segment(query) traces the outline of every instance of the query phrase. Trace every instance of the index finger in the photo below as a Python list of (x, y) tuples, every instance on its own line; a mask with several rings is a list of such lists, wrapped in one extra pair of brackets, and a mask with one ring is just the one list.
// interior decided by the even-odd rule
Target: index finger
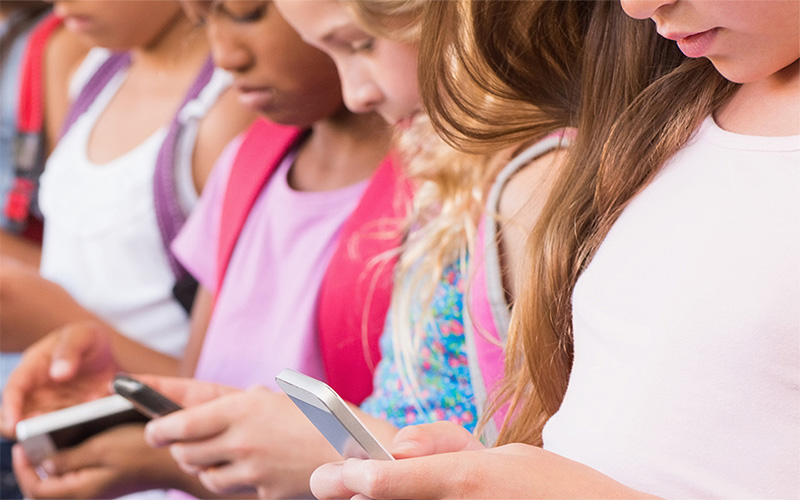
[(15, 437), (15, 426), (22, 419), (27, 395), (44, 380), (49, 379), (48, 373), (50, 358), (39, 356), (33, 352), (22, 358), (21, 362), (8, 378), (2, 397), (2, 431), (4, 435)]
[(232, 392), (238, 392), (238, 389), (210, 382), (205, 382), (190, 378), (184, 377), (171, 377), (141, 374), (142, 375), (133, 375), (133, 377), (169, 398), (183, 406), (189, 407), (199, 405), (210, 401)]
[(209, 439), (221, 433), (228, 428), (229, 423), (228, 414), (228, 407), (224, 404), (220, 406), (216, 400), (205, 404), (181, 410), (153, 420), (145, 426), (145, 440), (150, 446), (161, 447), (180, 442), (194, 442)]

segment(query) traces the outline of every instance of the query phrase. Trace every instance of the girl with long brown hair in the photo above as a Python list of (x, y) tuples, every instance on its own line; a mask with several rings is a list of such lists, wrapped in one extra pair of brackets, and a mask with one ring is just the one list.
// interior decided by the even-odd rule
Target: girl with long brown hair
[[(319, 469), (312, 478), (312, 489), (319, 498), (360, 494), (375, 498), (476, 497), (705, 497), (709, 496), (792, 497), (798, 490), (799, 389), (800, 215), (800, 98), (800, 5), (796, 2), (707, 2), (691, 0), (623, 0), (622, 6), (632, 18), (651, 18), (661, 36), (674, 41), (688, 59), (676, 58), (670, 42), (645, 39), (653, 24), (625, 20), (612, 12), (588, 48), (578, 136), (530, 240), (528, 283), (516, 302), (508, 349), (506, 382), (498, 402), (510, 401), (511, 408), (499, 441), (500, 448), (487, 450), (465, 433), (444, 424), (402, 430), (394, 442), (407, 456), (454, 452), (396, 462), (352, 461)], [(492, 64), (500, 77), (515, 80), (500, 52), (479, 49), (500, 40), (515, 48), (529, 35), (494, 21), (490, 35), (473, 23), (479, 54)], [(495, 2), (474, 2), (476, 9), (486, 8)], [(619, 5), (598, 1), (611, 10)]]

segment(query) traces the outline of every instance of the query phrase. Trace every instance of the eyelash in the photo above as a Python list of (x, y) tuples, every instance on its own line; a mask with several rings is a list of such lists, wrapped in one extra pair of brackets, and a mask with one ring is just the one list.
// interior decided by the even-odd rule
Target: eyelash
[(267, 13), (267, 9), (268, 7), (266, 1), (253, 10), (243, 14), (235, 14), (226, 9), (222, 2), (213, 2), (210, 15), (221, 15), (235, 23), (250, 23), (257, 22), (263, 19)]
[(251, 12), (241, 15), (233, 15), (229, 13), (229, 16), (232, 21), (236, 23), (248, 23), (260, 21), (264, 17), (266, 13), (267, 8), (266, 3)]
[(357, 52), (370, 51), (374, 48), (376, 40), (374, 37), (370, 37), (358, 43), (352, 44), (350, 48), (353, 53)]

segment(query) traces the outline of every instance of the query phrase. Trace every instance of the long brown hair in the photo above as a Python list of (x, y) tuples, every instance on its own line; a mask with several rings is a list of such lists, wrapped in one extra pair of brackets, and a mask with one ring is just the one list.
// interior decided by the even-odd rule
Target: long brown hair
[(563, 399), (572, 365), (572, 293), (579, 276), (589, 263), (611, 227), (632, 198), (648, 185), (667, 160), (685, 145), (701, 121), (731, 95), (736, 86), (723, 79), (707, 60), (686, 60), (677, 50), (675, 43), (659, 38), (651, 22), (636, 21), (626, 17), (617, 2), (597, 2), (598, 13), (588, 34), (583, 71), (583, 96), (576, 142), (531, 237), (528, 251), (530, 284), (518, 297), (509, 334), (505, 382), (497, 403), (510, 400), (511, 408), (499, 439), (500, 443), (519, 441), (540, 444), (543, 425), (558, 409)]
[[(450, 143), (463, 150), (481, 152), (532, 141), (558, 128), (576, 126), (580, 96), (581, 51), (593, 2), (581, 1), (560, 2), (547, 1), (503, 2), (462, 0), (430, 3), (420, 45), (420, 88), (425, 105), (438, 132)], [(542, 26), (558, 21), (561, 31), (545, 30)]]
[[(543, 425), (558, 409), (564, 396), (572, 364), (572, 292), (578, 278), (627, 203), (652, 180), (663, 164), (685, 144), (700, 121), (732, 94), (735, 86), (724, 80), (706, 60), (686, 60), (672, 42), (659, 38), (651, 22), (631, 20), (617, 2), (573, 1), (500, 2), (467, 0), (430, 9), (426, 22), (441, 29), (421, 54), (447, 50), (458, 62), (455, 72), (451, 62), (420, 61), (421, 71), (430, 71), (421, 88), (435, 125), (452, 144), (470, 150), (480, 149), (482, 144), (513, 141), (533, 133), (551, 117), (552, 122), (577, 125), (578, 133), (529, 240), (526, 268), (527, 283), (515, 300), (507, 348), (505, 380), (490, 404), (490, 414), (509, 403), (509, 409), (498, 443), (521, 442), (540, 444)], [(530, 104), (502, 113), (492, 98), (481, 100), (481, 92), (502, 100), (510, 97)], [(468, 18), (468, 24), (456, 25), (459, 14)]]

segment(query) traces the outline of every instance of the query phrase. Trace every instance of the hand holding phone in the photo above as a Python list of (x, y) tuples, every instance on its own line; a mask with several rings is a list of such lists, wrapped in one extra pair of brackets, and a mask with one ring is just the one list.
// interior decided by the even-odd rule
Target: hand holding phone
[(284, 369), (276, 377), (277, 384), (289, 397), (342, 456), (355, 456), (362, 455), (373, 459), (394, 460), (391, 454), (385, 449), (336, 392), (325, 383), (290, 369)]
[(115, 392), (129, 401), (139, 411), (150, 418), (156, 418), (182, 409), (182, 407), (176, 403), (147, 385), (127, 375), (117, 375), (112, 382), (112, 387)]

